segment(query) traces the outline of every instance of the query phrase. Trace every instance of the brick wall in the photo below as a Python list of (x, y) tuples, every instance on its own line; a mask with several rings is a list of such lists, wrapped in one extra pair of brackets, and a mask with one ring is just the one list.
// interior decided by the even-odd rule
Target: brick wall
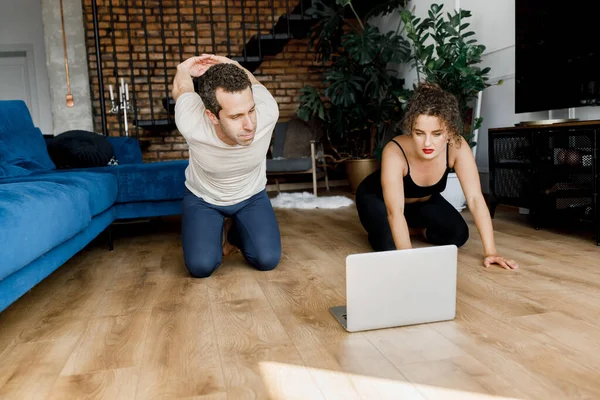
[[(176, 159), (188, 157), (186, 142), (176, 130), (164, 131), (151, 131), (136, 127), (133, 120), (169, 119), (162, 100), (170, 94), (176, 66), (180, 61), (197, 54), (206, 53), (226, 54), (230, 49), (232, 55), (241, 55), (244, 43), (242, 18), (246, 27), (246, 42), (260, 30), (262, 34), (267, 34), (280, 15), (286, 13), (287, 0), (275, 0), (275, 8), (271, 8), (271, 1), (244, 0), (244, 9), (240, 0), (161, 0), (97, 0), (103, 81), (107, 115), (108, 134), (115, 137), (124, 133), (122, 113), (116, 115), (108, 112), (111, 105), (108, 85), (112, 84), (116, 97), (118, 93), (118, 82), (122, 77), (129, 86), (131, 104), (137, 111), (128, 118), (130, 136), (139, 135), (140, 140), (152, 143), (143, 152), (145, 160)], [(276, 56), (266, 57), (254, 74), (273, 94), (280, 106), (280, 120), (285, 121), (295, 115), (302, 87), (307, 84), (321, 85), (322, 76), (308, 48), (308, 39), (294, 39)], [(83, 4), (95, 130), (101, 133), (102, 127), (91, 0), (82, 0)], [(298, 0), (289, 0), (290, 11)], [(210, 2), (212, 5), (212, 19), (214, 23), (211, 30)], [(226, 18), (226, 6), (230, 19)]]

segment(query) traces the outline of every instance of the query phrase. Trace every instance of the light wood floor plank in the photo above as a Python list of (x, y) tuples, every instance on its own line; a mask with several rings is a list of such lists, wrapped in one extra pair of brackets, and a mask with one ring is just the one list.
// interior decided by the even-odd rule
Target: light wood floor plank
[(136, 393), (137, 399), (189, 398), (221, 395), (225, 391), (213, 320), (211, 312), (206, 281), (187, 278), (180, 280), (168, 280), (155, 302), (150, 318), (147, 335), (144, 344), (143, 359), (140, 364), (140, 377)]
[(62, 340), (50, 341), (35, 343), (25, 343), (16, 345), (8, 352), (4, 354), (0, 363), (0, 398), (12, 399), (35, 398), (47, 398), (51, 391), (65, 363), (74, 350), (77, 341), (72, 339), (64, 339)]
[(349, 336), (331, 315), (329, 309), (330, 307), (344, 304), (344, 298), (321, 288), (300, 271), (283, 268), (272, 273), (270, 279), (262, 280), (260, 284), (281, 323), (286, 329), (294, 344), (298, 346), (342, 340)]
[(292, 344), (290, 337), (271, 308), (260, 301), (255, 299), (245, 299), (243, 300), (215, 303), (210, 306), (212, 311), (220, 354), (243, 354), (254, 350), (272, 346), (281, 346)]
[(150, 313), (140, 313), (101, 318), (95, 318), (91, 320), (77, 347), (72, 354), (61, 374), (66, 375), (79, 375), (92, 372), (113, 369), (130, 368), (140, 365), (142, 360)]
[(137, 367), (132, 368), (114, 369), (94, 372), (85, 374), (60, 376), (55, 384), (49, 397), (50, 400), (81, 400), (85, 399), (104, 400), (130, 400), (135, 398), (135, 394), (139, 371)]

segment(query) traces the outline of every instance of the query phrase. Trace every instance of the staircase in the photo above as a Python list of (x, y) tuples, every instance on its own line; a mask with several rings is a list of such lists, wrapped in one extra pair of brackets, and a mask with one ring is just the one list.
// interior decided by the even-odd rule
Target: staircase
[(276, 24), (274, 25), (269, 34), (260, 34), (252, 36), (243, 49), (243, 55), (239, 56), (235, 56), (229, 55), (229, 57), (238, 62), (252, 73), (261, 65), (264, 56), (274, 56), (281, 52), (290, 40), (296, 38), (302, 38), (306, 37), (311, 26), (316, 20), (305, 14), (305, 10), (310, 6), (310, 0), (301, 0), (290, 13), (280, 16)]
[[(301, 0), (292, 8), (287, 7), (289, 0), (285, 0), (287, 12), (279, 16), (271, 28), (264, 35), (259, 29), (246, 42), (246, 26), (251, 24), (244, 22), (244, 12), (242, 7), (242, 15), (241, 32), (244, 43), (239, 54), (226, 54), (230, 58), (238, 62), (252, 73), (261, 65), (265, 57), (274, 56), (282, 52), (290, 40), (305, 38), (316, 19), (304, 14), (311, 4), (311, 0)], [(163, 97), (162, 102), (163, 107), (167, 113), (167, 119), (134, 120), (133, 124), (142, 129), (156, 133), (175, 130), (174, 113), (175, 101), (169, 97)], [(231, 44), (232, 40), (228, 39), (226, 49), (231, 50)], [(256, 23), (260, 27), (259, 15), (257, 10)], [(271, 11), (273, 21), (275, 18), (273, 7)], [(193, 79), (197, 91), (197, 79)], [(215, 46), (213, 33), (213, 48)]]

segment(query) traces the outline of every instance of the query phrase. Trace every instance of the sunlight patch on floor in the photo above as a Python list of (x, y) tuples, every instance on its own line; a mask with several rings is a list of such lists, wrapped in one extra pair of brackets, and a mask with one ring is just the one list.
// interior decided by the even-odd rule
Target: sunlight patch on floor
[[(422, 400), (429, 399), (452, 400), (517, 400), (517, 398), (492, 395), (485, 393), (470, 392), (456, 389), (427, 385), (363, 375), (275, 362), (260, 362), (259, 366), (264, 383), (269, 394), (269, 398), (274, 400), (307, 399), (367, 399), (417, 399)], [(312, 382), (307, 382), (308, 374), (312, 378)]]

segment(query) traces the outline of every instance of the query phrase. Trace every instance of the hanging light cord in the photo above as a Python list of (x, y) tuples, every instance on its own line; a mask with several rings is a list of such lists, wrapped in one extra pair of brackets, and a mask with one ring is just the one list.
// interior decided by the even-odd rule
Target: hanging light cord
[(64, 18), (63, 4), (63, 0), (60, 0), (60, 6), (61, 18), (62, 30), (64, 53), (64, 57), (66, 74), (67, 88), (66, 103), (67, 107), (74, 107), (74, 101), (71, 92), (69, 73), (68, 60), (66, 37)]

